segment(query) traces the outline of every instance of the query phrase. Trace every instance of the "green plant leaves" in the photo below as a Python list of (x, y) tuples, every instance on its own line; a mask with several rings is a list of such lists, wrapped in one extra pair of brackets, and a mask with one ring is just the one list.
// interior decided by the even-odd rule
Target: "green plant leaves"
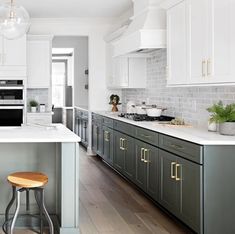
[(223, 105), (222, 101), (219, 101), (218, 103), (208, 108), (207, 107), (207, 111), (211, 113), (210, 122), (222, 123), (227, 122), (235, 122), (235, 103), (226, 105)]

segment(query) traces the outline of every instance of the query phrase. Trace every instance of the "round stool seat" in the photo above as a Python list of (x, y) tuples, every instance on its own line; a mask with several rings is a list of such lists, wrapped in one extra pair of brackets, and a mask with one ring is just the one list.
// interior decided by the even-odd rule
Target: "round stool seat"
[(15, 172), (17, 173), (10, 174), (7, 178), (9, 183), (16, 187), (27, 188), (32, 188), (41, 187), (48, 183), (48, 178), (45, 174), (38, 172)]

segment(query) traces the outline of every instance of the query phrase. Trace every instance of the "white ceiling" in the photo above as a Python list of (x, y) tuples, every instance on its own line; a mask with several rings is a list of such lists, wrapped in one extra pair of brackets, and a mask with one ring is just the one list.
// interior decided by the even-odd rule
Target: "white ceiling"
[(15, 0), (18, 5), (22, 5), (27, 9), (30, 14), (31, 18), (49, 18), (80, 17), (115, 17), (119, 16), (130, 8), (132, 4), (132, 0)]

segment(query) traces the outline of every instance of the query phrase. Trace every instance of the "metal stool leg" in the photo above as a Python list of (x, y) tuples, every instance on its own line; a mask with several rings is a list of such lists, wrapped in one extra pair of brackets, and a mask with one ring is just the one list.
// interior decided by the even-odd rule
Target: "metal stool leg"
[[(35, 198), (35, 199), (37, 203), (38, 207), (40, 211), (40, 234), (43, 234), (43, 211), (42, 207), (41, 203), (42, 205), (41, 199), (41, 195), (37, 189), (34, 190)], [(38, 194), (40, 194), (40, 198), (38, 198)]]
[[(9, 233), (9, 222), (8, 224), (9, 220), (9, 212), (16, 198), (16, 187), (12, 186), (12, 198), (7, 207), (5, 213), (5, 223), (2, 225), (5, 225), (6, 229), (6, 231), (5, 229), (6, 233)], [(4, 226), (3, 229), (4, 231)]]
[(45, 206), (45, 202), (43, 201), (45, 201), (44, 196), (44, 189), (42, 188), (40, 189), (41, 197), (41, 204), (43, 212), (44, 213), (49, 225), (50, 234), (54, 234), (54, 228), (53, 223), (47, 211)]
[(20, 207), (20, 192), (19, 190), (15, 193), (17, 194), (16, 201), (16, 208), (13, 218), (10, 228), (10, 234), (13, 234), (14, 227), (16, 222), (17, 217), (19, 213)]

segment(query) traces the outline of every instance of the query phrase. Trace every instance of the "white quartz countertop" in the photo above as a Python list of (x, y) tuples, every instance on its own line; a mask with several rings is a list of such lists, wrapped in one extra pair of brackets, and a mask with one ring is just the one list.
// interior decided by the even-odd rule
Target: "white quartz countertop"
[(198, 144), (203, 145), (235, 145), (235, 136), (228, 136), (220, 135), (220, 134), (216, 132), (210, 132), (206, 129), (193, 127), (191, 126), (176, 126), (172, 125), (162, 124), (156, 121), (150, 122), (146, 121), (142, 121), (140, 122), (127, 119), (120, 117), (118, 117), (118, 113), (107, 112), (103, 112), (97, 111), (98, 112), (93, 112), (110, 118), (111, 118), (131, 124), (140, 127), (154, 131), (174, 137), (181, 139)]
[(52, 124), (47, 126), (43, 125), (27, 125), (19, 127), (0, 127), (0, 143), (22, 143), (43, 142), (79, 142), (82, 140), (78, 136), (63, 125), (61, 124)]

